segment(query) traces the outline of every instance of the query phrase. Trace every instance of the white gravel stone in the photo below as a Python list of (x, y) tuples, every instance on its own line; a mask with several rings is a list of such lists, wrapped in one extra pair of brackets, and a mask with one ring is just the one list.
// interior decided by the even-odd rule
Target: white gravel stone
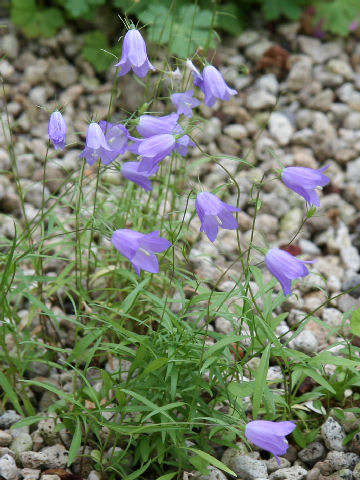
[(332, 417), (328, 417), (326, 421), (321, 427), (321, 434), (326, 446), (330, 450), (345, 451), (345, 446), (342, 444), (346, 436), (345, 432), (342, 426)]
[(269, 122), (269, 129), (270, 133), (280, 146), (284, 146), (288, 145), (292, 136), (294, 132), (294, 129), (292, 125), (287, 116), (280, 112), (274, 112), (270, 115)]
[(5, 479), (8, 480), (18, 480), (19, 476), (17, 467), (14, 459), (11, 455), (7, 454), (4, 454), (0, 459), (0, 476)]
[(290, 342), (291, 348), (293, 348), (307, 354), (313, 354), (317, 351), (318, 347), (318, 342), (314, 334), (308, 329), (304, 329), (294, 340)]
[(299, 466), (293, 466), (291, 467), (277, 470), (270, 475), (270, 480), (303, 480), (306, 478), (307, 472), (303, 467)]
[(258, 110), (267, 109), (275, 106), (276, 102), (276, 95), (271, 94), (264, 90), (253, 91), (253, 92), (249, 93), (246, 99), (246, 106), (250, 109), (254, 110)]

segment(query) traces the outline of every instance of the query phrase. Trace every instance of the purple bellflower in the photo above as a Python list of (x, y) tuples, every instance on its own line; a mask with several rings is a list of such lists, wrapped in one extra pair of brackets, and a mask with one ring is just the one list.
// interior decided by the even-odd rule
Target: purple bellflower
[(202, 76), (193, 65), (192, 71), (194, 78), (194, 84), (200, 88), (203, 92), (205, 96), (205, 104), (211, 107), (214, 105), (217, 99), (225, 100), (229, 100), (231, 95), (236, 95), (237, 91), (229, 87), (226, 83), (220, 71), (213, 66), (209, 65), (203, 69)]
[(148, 138), (155, 135), (171, 133), (179, 127), (181, 128), (178, 124), (179, 115), (175, 113), (170, 114), (165, 116), (155, 117), (151, 115), (141, 115), (139, 118), (139, 122), (136, 128), (139, 134), (146, 138)]
[(293, 432), (296, 427), (295, 423), (291, 421), (285, 421), (277, 422), (262, 420), (257, 420), (247, 423), (245, 430), (245, 435), (247, 439), (255, 445), (273, 454), (276, 459), (278, 464), (280, 465), (280, 461), (277, 455), (281, 455), (285, 454), (289, 446), (285, 436)]
[(56, 110), (51, 115), (49, 120), (48, 129), (48, 133), (49, 137), (53, 144), (55, 149), (65, 149), (65, 142), (67, 127), (66, 123), (63, 116), (60, 111)]
[(170, 98), (172, 103), (177, 107), (177, 115), (183, 114), (191, 119), (193, 115), (192, 109), (200, 105), (201, 102), (197, 99), (193, 98), (194, 90), (189, 90), (183, 93), (176, 93), (172, 94)]
[(304, 167), (287, 167), (282, 172), (281, 177), (286, 186), (303, 197), (308, 203), (320, 207), (320, 201), (315, 188), (318, 186), (326, 186), (330, 181), (329, 177), (328, 177), (322, 173), (330, 166), (328, 165), (319, 169), (315, 169)]
[(187, 59), (186, 64), (186, 65), (190, 70), (192, 73), (193, 77), (194, 85), (199, 87), (200, 89), (203, 82), (203, 78), (199, 71), (192, 62), (191, 60)]
[(159, 265), (158, 260), (155, 254), (163, 251), (169, 248), (172, 244), (166, 239), (159, 236), (159, 231), (156, 231), (146, 234), (128, 229), (119, 229), (114, 232), (112, 238), (112, 242), (116, 249), (131, 262), (134, 267), (137, 274), (140, 275), (140, 269), (153, 273), (159, 273)]
[(84, 149), (79, 156), (81, 158), (85, 158), (88, 164), (91, 166), (99, 159), (105, 158), (105, 161), (107, 161), (109, 153), (113, 152), (111, 148), (108, 144), (103, 131), (98, 123), (93, 122), (89, 124), (87, 133), (86, 138), (86, 144)]
[(211, 242), (214, 242), (217, 236), (219, 226), (225, 229), (238, 229), (238, 224), (232, 213), (241, 210), (238, 208), (227, 204), (219, 199), (216, 195), (208, 192), (202, 192), (197, 195), (195, 203), (196, 210), (201, 222), (201, 226), (200, 231), (205, 231), (206, 234)]
[(99, 125), (111, 150), (111, 151), (106, 150), (102, 150), (100, 158), (102, 162), (106, 165), (112, 162), (117, 156), (125, 153), (128, 144), (129, 134), (127, 130), (123, 125), (119, 124), (113, 124), (109, 122), (103, 120), (99, 122)]
[(156, 164), (150, 171), (139, 171), (140, 162), (126, 162), (122, 164), (121, 171), (122, 175), (129, 180), (135, 183), (147, 191), (153, 190), (152, 183), (148, 177), (153, 176), (158, 170), (159, 168)]
[(155, 135), (144, 139), (140, 141), (138, 148), (138, 154), (143, 157), (140, 163), (139, 171), (149, 172), (150, 171), (167, 156), (171, 154), (175, 147), (175, 137), (171, 134), (161, 134), (159, 135)]
[(286, 251), (277, 248), (273, 248), (268, 250), (265, 256), (265, 263), (270, 272), (279, 280), (285, 296), (291, 294), (291, 280), (307, 276), (309, 272), (304, 263), (313, 263), (317, 260), (305, 261), (301, 260), (295, 257)]
[(148, 59), (145, 41), (140, 33), (137, 29), (130, 29), (125, 35), (123, 43), (122, 56), (120, 61), (115, 66), (121, 68), (117, 76), (122, 76), (129, 72), (131, 68), (136, 75), (142, 78), (146, 76), (150, 68), (154, 72), (155, 68)]

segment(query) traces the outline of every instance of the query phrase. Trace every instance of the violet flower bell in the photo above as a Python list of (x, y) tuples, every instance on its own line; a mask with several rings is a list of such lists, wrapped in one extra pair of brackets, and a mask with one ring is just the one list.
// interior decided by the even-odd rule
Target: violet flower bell
[(135, 183), (147, 191), (151, 191), (153, 189), (152, 184), (148, 177), (154, 175), (159, 169), (158, 165), (155, 165), (151, 170), (147, 171), (139, 171), (140, 162), (126, 162), (122, 164), (121, 171), (122, 175), (129, 180)]
[(146, 76), (149, 69), (154, 71), (155, 67), (149, 62), (147, 55), (146, 44), (141, 34), (137, 29), (133, 28), (127, 32), (124, 38), (121, 59), (115, 66), (121, 68), (117, 76), (122, 76), (129, 72), (131, 68), (136, 75), (142, 78)]
[(245, 435), (247, 439), (255, 445), (271, 453), (275, 456), (277, 462), (280, 466), (280, 460), (278, 456), (285, 454), (289, 446), (285, 436), (293, 432), (296, 427), (295, 423), (291, 421), (285, 421), (277, 422), (262, 420), (256, 420), (248, 423), (245, 429)]
[(310, 273), (304, 264), (317, 262), (316, 260), (306, 261), (298, 259), (286, 251), (278, 248), (273, 248), (268, 250), (265, 256), (265, 263), (270, 272), (279, 280), (285, 296), (291, 294), (291, 280), (306, 276)]
[(209, 65), (203, 69), (202, 77), (203, 81), (198, 85), (203, 92), (205, 96), (205, 104), (211, 107), (214, 105), (217, 99), (225, 100), (229, 100), (231, 95), (236, 95), (237, 91), (231, 88), (226, 84), (224, 79), (220, 71), (213, 66)]
[(104, 135), (108, 145), (111, 149), (110, 151), (103, 149), (100, 156), (102, 162), (106, 165), (114, 161), (117, 156), (125, 153), (128, 144), (129, 134), (127, 130), (123, 125), (119, 124), (114, 124), (103, 120), (98, 123)]
[(65, 143), (67, 127), (65, 120), (63, 116), (60, 111), (56, 110), (51, 115), (49, 120), (48, 129), (48, 133), (49, 137), (52, 142), (55, 149), (65, 149)]
[(107, 161), (109, 153), (113, 151), (108, 144), (103, 131), (97, 122), (93, 122), (89, 124), (86, 137), (86, 141), (85, 148), (79, 156), (81, 158), (85, 158), (88, 164), (91, 166), (99, 159), (105, 158), (105, 161)]
[(146, 138), (148, 138), (155, 135), (171, 133), (179, 127), (181, 128), (178, 124), (179, 115), (175, 112), (165, 116), (155, 117), (151, 115), (140, 115), (138, 124), (136, 128), (139, 134)]
[(141, 269), (153, 273), (159, 273), (159, 265), (158, 260), (155, 254), (163, 251), (167, 249), (172, 245), (171, 242), (166, 239), (159, 236), (159, 231), (156, 231), (146, 234), (136, 231), (128, 229), (120, 229), (113, 232), (112, 241), (115, 248), (132, 263), (137, 274), (140, 275)]
[(171, 154), (175, 147), (175, 137), (171, 134), (159, 134), (161, 135), (156, 135), (140, 140), (137, 151), (142, 158), (141, 163), (140, 161), (139, 171), (148, 172), (150, 171), (167, 156)]
[(171, 101), (177, 108), (177, 113), (178, 115), (182, 114), (192, 119), (193, 114), (192, 109), (200, 105), (201, 102), (197, 99), (193, 98), (194, 90), (189, 90), (183, 93), (175, 93), (170, 96)]
[(317, 185), (322, 187), (326, 185), (330, 182), (330, 178), (322, 173), (330, 166), (328, 165), (319, 169), (315, 169), (304, 167), (286, 167), (282, 172), (281, 177), (286, 186), (303, 197), (308, 203), (320, 207), (320, 201), (316, 189)]
[(202, 192), (197, 195), (195, 203), (196, 210), (201, 222), (201, 226), (200, 231), (205, 231), (206, 234), (211, 242), (214, 242), (217, 236), (219, 226), (225, 229), (237, 229), (238, 225), (237, 221), (232, 214), (232, 212), (240, 211), (240, 209), (224, 202), (215, 195), (208, 192)]

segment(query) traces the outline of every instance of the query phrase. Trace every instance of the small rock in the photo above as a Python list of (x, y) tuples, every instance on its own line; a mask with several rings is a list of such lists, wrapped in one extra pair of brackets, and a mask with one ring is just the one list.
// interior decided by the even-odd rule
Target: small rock
[(61, 87), (66, 88), (76, 83), (78, 79), (78, 74), (76, 68), (69, 64), (65, 63), (61, 64), (62, 63), (56, 63), (49, 69), (48, 76), (51, 81), (56, 84), (59, 84)]
[(351, 82), (354, 78), (354, 72), (351, 67), (349, 63), (343, 60), (335, 58), (333, 58), (327, 63), (326, 67), (328, 71), (335, 73), (341, 76), (346, 80)]
[(298, 455), (300, 459), (305, 463), (311, 466), (315, 464), (315, 463), (324, 459), (326, 454), (325, 448), (323, 444), (315, 441), (306, 446), (305, 448), (299, 451)]
[(356, 464), (354, 468), (352, 474), (353, 472), (353, 479), (356, 480), (360, 480), (360, 462)]
[(0, 429), (8, 429), (14, 424), (22, 419), (22, 418), (16, 411), (12, 410), (6, 410), (0, 417)]
[(20, 456), (23, 467), (28, 468), (37, 469), (38, 467), (42, 467), (46, 465), (47, 460), (47, 456), (45, 455), (41, 452), (25, 451)]
[(38, 480), (40, 476), (41, 470), (38, 469), (24, 468), (21, 471), (21, 475), (23, 479), (24, 480)]
[(334, 308), (325, 308), (323, 311), (322, 317), (324, 321), (325, 322), (329, 325), (333, 327), (339, 327), (342, 325), (343, 319), (343, 314), (338, 310)]
[(305, 479), (307, 472), (305, 469), (299, 466), (295, 466), (287, 468), (281, 469), (280, 469), (274, 472), (269, 476), (270, 480), (301, 480)]
[(15, 454), (16, 459), (20, 459), (21, 453), (25, 452), (23, 451), (28, 451), (32, 449), (33, 444), (31, 436), (27, 433), (21, 433), (21, 434), (14, 438), (11, 444), (10, 448)]
[(273, 107), (276, 103), (276, 95), (271, 94), (264, 90), (257, 90), (259, 91), (254, 91), (248, 94), (246, 98), (246, 106), (250, 109), (254, 110), (258, 110), (267, 109)]
[(10, 445), (12, 438), (11, 434), (2, 430), (0, 430), (0, 447), (4, 447)]
[(243, 455), (239, 454), (239, 455), (232, 457), (229, 467), (231, 469), (239, 476), (246, 480), (254, 480), (258, 478), (268, 478), (267, 468), (265, 461), (257, 460), (247, 455)]
[(326, 446), (330, 450), (345, 451), (345, 446), (342, 444), (346, 436), (345, 432), (340, 424), (331, 417), (329, 417), (326, 421), (321, 428), (321, 434)]
[(320, 470), (319, 469), (314, 467), (307, 473), (306, 480), (318, 480), (320, 474)]
[(304, 329), (300, 334), (296, 336), (296, 338), (292, 341), (290, 343), (294, 349), (308, 354), (314, 354), (318, 349), (318, 342), (315, 335), (308, 329)]
[(248, 135), (247, 129), (242, 125), (238, 124), (233, 124), (226, 126), (224, 129), (224, 133), (230, 137), (236, 140), (240, 140), (246, 138)]
[(324, 63), (328, 60), (332, 58), (337, 58), (341, 56), (342, 52), (342, 46), (337, 42), (333, 42), (323, 43), (318, 39), (306, 36), (298, 35), (298, 40), (300, 47), (303, 52), (308, 55), (317, 63)]
[(68, 459), (68, 452), (64, 446), (60, 444), (55, 444), (55, 445), (48, 447), (43, 448), (40, 453), (45, 456), (46, 460), (45, 464), (47, 468), (63, 468), (66, 466)]
[(276, 459), (275, 457), (271, 457), (270, 459), (266, 461), (267, 469), (268, 469), (268, 473), (271, 473), (277, 470), (290, 467), (291, 463), (287, 459), (283, 457), (279, 457), (280, 463), (280, 465), (278, 464)]
[(360, 460), (358, 455), (354, 453), (343, 452), (339, 451), (330, 451), (327, 456), (326, 459), (330, 464), (333, 470), (338, 470), (350, 468), (354, 468), (354, 467)]
[(43, 84), (45, 80), (45, 74), (48, 68), (48, 66), (47, 62), (43, 59), (38, 59), (35, 64), (31, 64), (25, 69), (24, 78), (31, 86), (34, 85), (41, 83)]
[(9, 33), (3, 36), (1, 41), (0, 48), (2, 52), (7, 58), (11, 59), (15, 59), (18, 57), (19, 49), (19, 43), (17, 37), (14, 35)]
[(11, 455), (7, 454), (4, 454), (0, 459), (0, 477), (6, 480), (18, 480), (19, 476), (18, 474), (18, 470), (14, 459)]
[(274, 112), (270, 115), (269, 122), (269, 129), (270, 133), (280, 146), (284, 146), (288, 144), (293, 134), (294, 129), (286, 115), (280, 112)]

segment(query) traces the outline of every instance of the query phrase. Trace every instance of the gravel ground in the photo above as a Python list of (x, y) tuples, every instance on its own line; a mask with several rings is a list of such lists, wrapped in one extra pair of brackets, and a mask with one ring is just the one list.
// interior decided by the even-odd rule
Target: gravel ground
[[(321, 41), (301, 34), (297, 23), (279, 25), (276, 32), (246, 31), (223, 47), (216, 59), (228, 83), (240, 92), (228, 102), (217, 103), (213, 109), (202, 105), (200, 109), (205, 121), (194, 134), (204, 151), (217, 155), (241, 156), (257, 168), (238, 169), (238, 162), (225, 157), (222, 162), (235, 178), (241, 189), (239, 224), (243, 246), (248, 244), (254, 207), (249, 202), (253, 179), (270, 178), (269, 169), (280, 167), (274, 156), (285, 166), (302, 166), (316, 168), (330, 164), (327, 174), (332, 182), (320, 193), (321, 207), (319, 214), (307, 221), (295, 241), (296, 254), (304, 254), (304, 259), (317, 258), (317, 263), (311, 266), (311, 274), (297, 283), (294, 292), (282, 306), (282, 311), (289, 311), (288, 319), (279, 325), (277, 333), (281, 335), (307, 313), (317, 309), (327, 299), (360, 283), (360, 96), (360, 44), (354, 39)], [(47, 169), (45, 197), (64, 191), (67, 174), (80, 168), (78, 157), (84, 136), (73, 132), (86, 132), (86, 119), (91, 111), (100, 119), (106, 115), (112, 84), (112, 71), (104, 83), (97, 78), (92, 67), (78, 56), (82, 39), (67, 29), (62, 30), (55, 38), (25, 43), (10, 26), (0, 38), (0, 54), (7, 57), (0, 62), (0, 73), (4, 79), (9, 115), (14, 124), (15, 146), (21, 183), (26, 189), (26, 213), (30, 219), (38, 212), (42, 198), (42, 163), (46, 152), (48, 112), (54, 108), (54, 97), (66, 106), (65, 117), (70, 128), (67, 142), (73, 145), (52, 157)], [(360, 435), (356, 434), (350, 446), (344, 447), (342, 441), (346, 434), (359, 428), (359, 421), (353, 414), (346, 416), (342, 424), (330, 416), (323, 424), (316, 440), (302, 451), (290, 446), (279, 467), (273, 459), (265, 460), (261, 452), (247, 453), (239, 443), (239, 450), (225, 450), (222, 460), (244, 480), (280, 479), (317, 480), (360, 479)], [(6, 411), (0, 417), (0, 475), (7, 480), (26, 479), (56, 480), (62, 476), (50, 469), (65, 469), (69, 439), (55, 435), (53, 419), (41, 421), (35, 430), (27, 427), (9, 431), (10, 426), (20, 418), (14, 411)], [(300, 227), (304, 212), (304, 200), (276, 180), (267, 183), (261, 196), (262, 208), (257, 217), (256, 243), (264, 245), (262, 235), (274, 246), (286, 245)], [(211, 285), (229, 265), (238, 252), (235, 232), (222, 230), (215, 245), (199, 232), (199, 222), (195, 217), (190, 226), (189, 239), (192, 245), (190, 257), (195, 273)], [(15, 236), (14, 223), (21, 224), (20, 201), (11, 175), (3, 174), (0, 178), (0, 234), (11, 239)], [(343, 327), (343, 313), (360, 305), (360, 287), (334, 300), (317, 310), (317, 316), (336, 330)], [(319, 352), (342, 338), (331, 336), (316, 322), (310, 320), (300, 335), (292, 342), (291, 347), (306, 353)], [(195, 182), (199, 176), (205, 188), (210, 189), (229, 179), (219, 167), (208, 164), (191, 170)], [(129, 77), (122, 80), (122, 87), (127, 93), (123, 106), (130, 110), (136, 107), (140, 86)], [(3, 134), (0, 130), (0, 171), (10, 170), (10, 163)], [(219, 318), (210, 327), (225, 335), (234, 329), (229, 319)], [(217, 287), (222, 291), (228, 291), (235, 285), (230, 274), (239, 274), (235, 266)], [(208, 479), (225, 479), (224, 474), (212, 467)], [(95, 480), (101, 477), (87, 465), (88, 480)], [(281, 382), (281, 373), (271, 366), (268, 374)], [(44, 409), (52, 400), (47, 392), (39, 403)], [(248, 66), (248, 75), (237, 74), (242, 65)], [(195, 148), (191, 153), (194, 160), (201, 156), (201, 152)], [(58, 375), (57, 382), (63, 385), (70, 381)], [(235, 191), (226, 200), (235, 204)], [(59, 266), (55, 261), (51, 271), (57, 274)], [(264, 269), (264, 279), (270, 279), (270, 273)], [(79, 464), (74, 463), (73, 472), (79, 471)], [(60, 216), (67, 215), (67, 211), (58, 211)], [(115, 177), (114, 182), (120, 184), (122, 180)], [(49, 372), (37, 372), (43, 377)]]

